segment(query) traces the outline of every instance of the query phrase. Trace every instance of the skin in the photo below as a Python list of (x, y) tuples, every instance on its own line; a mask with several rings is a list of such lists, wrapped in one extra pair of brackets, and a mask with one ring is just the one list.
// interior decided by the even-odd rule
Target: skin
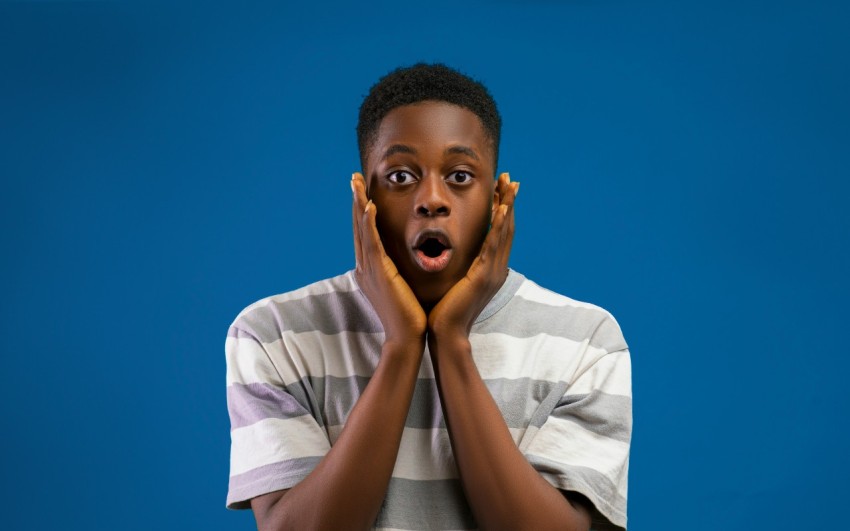
[[(356, 172), (352, 179), (353, 205), (352, 210), (357, 283), (379, 315), (386, 337), (376, 372), (351, 412), (336, 444), (310, 475), (292, 489), (273, 492), (251, 500), (259, 529), (369, 529), (377, 516), (392, 473), (426, 342), (432, 359), (445, 418), (464, 492), (481, 529), (590, 529), (589, 512), (576, 496), (556, 490), (530, 466), (517, 448), (497, 406), (475, 367), (468, 335), (474, 320), (506, 280), (514, 226), (513, 206), (519, 186), (503, 173), (496, 182), (492, 144), (475, 113), (444, 102), (424, 102), (393, 109), (382, 121), (376, 139), (367, 156), (366, 177)], [(416, 263), (414, 243), (422, 230), (440, 228), (451, 241), (452, 255), (444, 270), (427, 272)]]

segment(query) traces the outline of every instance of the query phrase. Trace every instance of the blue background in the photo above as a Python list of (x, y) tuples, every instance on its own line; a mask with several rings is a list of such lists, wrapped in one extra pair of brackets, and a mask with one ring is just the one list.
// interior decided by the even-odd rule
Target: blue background
[(618, 318), (632, 349), (635, 423), (630, 476), (630, 530), (802, 529), (841, 526), (848, 496), (848, 325), (850, 84), (847, 2), (626, 2), (621, 1), (519, 2), (317, 5), (254, 3), (247, 6), (54, 2), (0, 4), (0, 208), (3, 461), (1, 526), (6, 529), (252, 529), (252, 513), (224, 510), (229, 458), (223, 347), (227, 326), (252, 301), (346, 271), (351, 265), (349, 173), (359, 168), (354, 131), (359, 104), (373, 82), (392, 68), (421, 60), (445, 62), (488, 84), (505, 118), (500, 167), (522, 182), (511, 266), (548, 288), (604, 306)]

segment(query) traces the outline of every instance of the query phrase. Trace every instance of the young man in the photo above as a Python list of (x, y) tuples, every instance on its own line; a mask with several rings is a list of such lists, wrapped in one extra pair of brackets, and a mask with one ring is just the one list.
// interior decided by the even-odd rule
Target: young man
[(631, 418), (630, 360), (627, 346), (614, 319), (604, 310), (545, 290), (507, 267), (514, 230), (513, 206), (520, 186), (504, 173), (494, 180), (501, 123), (495, 103), (482, 85), (442, 65), (419, 65), (389, 73), (374, 86), (361, 106), (358, 135), (363, 173), (352, 176), (355, 271), (264, 300), (247, 307), (232, 324), (226, 342), (228, 395), (232, 443), (228, 508), (253, 508), (260, 529), (362, 529), (370, 527), (404, 529), (617, 529), (626, 527), (626, 494)]

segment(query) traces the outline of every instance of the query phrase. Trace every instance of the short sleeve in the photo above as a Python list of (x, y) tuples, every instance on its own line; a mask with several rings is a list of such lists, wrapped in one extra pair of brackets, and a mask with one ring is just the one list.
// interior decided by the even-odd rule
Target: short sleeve
[(626, 529), (627, 482), (632, 421), (631, 372), (629, 350), (624, 348), (591, 356), (595, 360), (568, 384), (564, 393), (549, 416), (523, 451), (530, 463), (550, 483), (558, 489), (581, 493), (594, 504), (593, 529)]
[(234, 326), (230, 328), (225, 346), (227, 365), (227, 404), (231, 426), (231, 447), (229, 485), (226, 503), (228, 509), (250, 509), (250, 499), (269, 492), (290, 488), (305, 478), (331, 448), (326, 432), (301, 401), (297, 400), (276, 369), (264, 345), (252, 334)]

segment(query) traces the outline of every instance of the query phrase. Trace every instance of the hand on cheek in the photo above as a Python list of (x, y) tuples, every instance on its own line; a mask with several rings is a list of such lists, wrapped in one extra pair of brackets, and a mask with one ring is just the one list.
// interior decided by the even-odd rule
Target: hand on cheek
[(427, 320), (424, 311), (410, 288), (398, 271), (395, 265), (385, 251), (378, 232), (376, 222), (377, 208), (371, 200), (367, 200), (365, 181), (361, 174), (354, 172), (351, 182), (353, 195), (352, 218), (356, 264), (355, 277), (361, 289), (367, 297), (378, 315), (384, 329), (387, 343), (406, 345), (414, 341), (424, 342)]
[(479, 253), (465, 276), (451, 288), (429, 314), (428, 319), (429, 341), (448, 336), (459, 338), (467, 338), (473, 322), (502, 285), (507, 277), (508, 265), (514, 230), (514, 213), (513, 206), (519, 187), (519, 182), (511, 182), (508, 173), (502, 173), (496, 184), (496, 199), (493, 206), (491, 227)]

